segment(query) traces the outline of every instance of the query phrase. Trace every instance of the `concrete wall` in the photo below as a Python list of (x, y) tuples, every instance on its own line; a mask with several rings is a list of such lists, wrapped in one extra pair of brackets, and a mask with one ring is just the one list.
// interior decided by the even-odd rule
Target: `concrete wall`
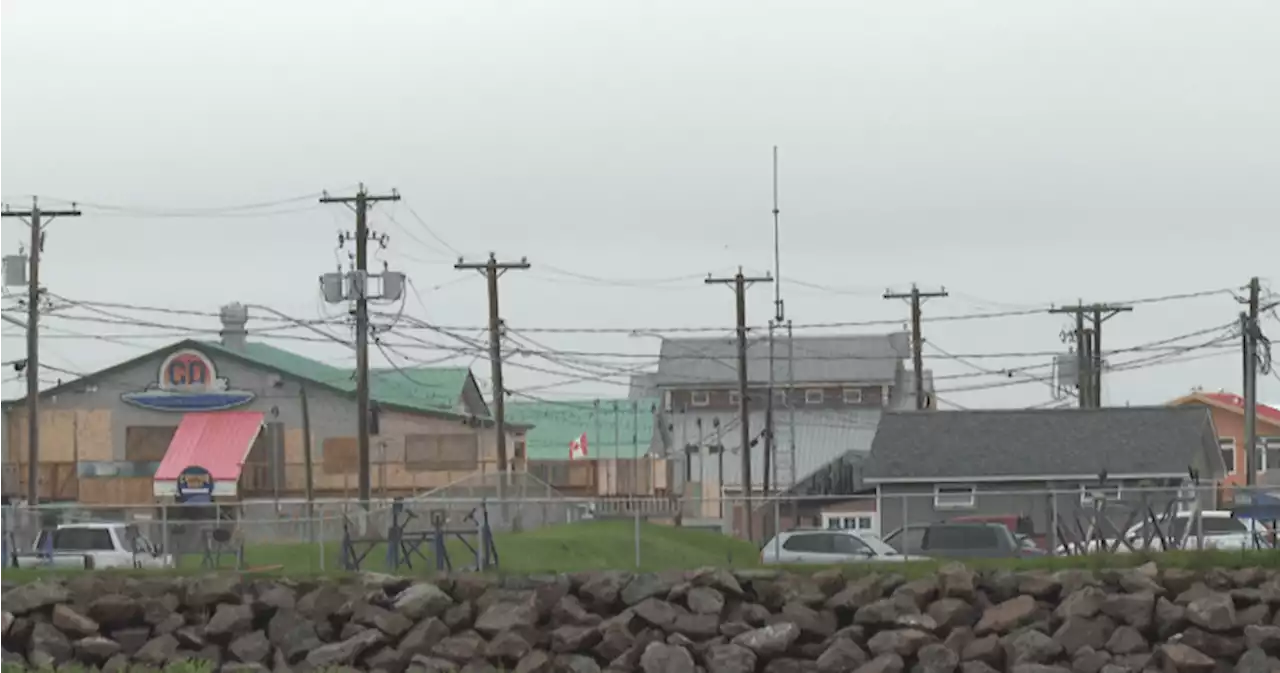
[[(150, 474), (132, 474), (126, 460), (126, 428), (130, 426), (177, 426), (182, 414), (149, 410), (124, 403), (120, 396), (156, 384), (163, 354), (141, 362), (101, 380), (69, 389), (41, 400), (41, 463), (78, 464), (82, 487), (91, 481), (150, 483)], [(461, 421), (384, 410), (380, 418), (380, 434), (372, 438), (371, 459), (375, 464), (370, 478), (375, 488), (420, 490), (438, 487), (469, 476), (472, 472), (407, 472), (404, 468), (404, 434), (454, 433), (463, 430), (479, 433), (480, 464), (491, 473), (496, 468), (496, 439), (491, 429), (467, 429)], [(220, 378), (226, 378), (230, 389), (252, 391), (257, 395), (251, 403), (237, 409), (263, 412), (267, 423), (279, 423), (279, 437), (268, 435), (285, 459), (281, 483), (286, 492), (301, 493), (305, 482), (299, 383), (208, 352)], [(312, 385), (307, 387), (312, 430), (315, 483), (317, 489), (356, 492), (356, 474), (325, 474), (322, 450), (326, 439), (357, 436), (357, 417), (354, 399)], [(24, 405), (13, 406), (4, 456), (25, 476), (27, 437)], [(118, 489), (88, 498), (94, 500), (136, 499), (136, 484), (124, 493)], [(514, 437), (508, 435), (508, 456), (514, 455)], [(116, 476), (88, 477), (115, 469)]]

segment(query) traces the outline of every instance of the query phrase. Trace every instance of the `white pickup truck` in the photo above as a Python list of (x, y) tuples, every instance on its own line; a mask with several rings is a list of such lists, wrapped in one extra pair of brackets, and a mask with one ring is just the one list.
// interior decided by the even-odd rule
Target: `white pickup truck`
[(15, 567), (26, 568), (44, 567), (97, 569), (112, 568), (167, 568), (173, 566), (173, 557), (155, 545), (132, 524), (108, 522), (104, 523), (80, 523), (59, 525), (56, 529), (42, 531), (37, 538), (30, 553), (16, 554), (10, 560)]

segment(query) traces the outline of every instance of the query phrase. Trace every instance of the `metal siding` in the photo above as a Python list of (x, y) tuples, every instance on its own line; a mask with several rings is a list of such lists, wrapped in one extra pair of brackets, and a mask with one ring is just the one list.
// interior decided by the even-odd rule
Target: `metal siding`
[(223, 411), (225, 412), (189, 413), (184, 415), (169, 447), (155, 474), (155, 481), (175, 481), (183, 469), (195, 465), (207, 469), (216, 483), (238, 481), (247, 455), (262, 426), (264, 415), (259, 412)]

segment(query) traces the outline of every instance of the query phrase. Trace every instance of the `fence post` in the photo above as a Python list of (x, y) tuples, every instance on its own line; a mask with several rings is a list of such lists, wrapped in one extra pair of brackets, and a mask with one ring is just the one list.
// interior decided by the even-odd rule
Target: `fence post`
[(909, 495), (905, 492), (902, 496), (902, 521), (900, 527), (903, 531), (902, 536), (903, 540), (901, 552), (905, 561), (911, 553), (918, 553), (918, 550), (911, 550), (908, 546), (909, 536), (905, 528), (910, 524), (909, 511)]
[(322, 512), (319, 522), (320, 527), (319, 534), (319, 566), (321, 572), (325, 572), (326, 568), (325, 549), (325, 522), (326, 518), (323, 513), (323, 507)]
[(173, 566), (178, 567), (178, 556), (175, 551), (171, 546), (171, 540), (168, 519), (168, 508), (167, 503), (163, 502), (160, 504), (161, 510), (161, 524), (162, 528), (161, 535), (161, 545), (164, 552), (168, 554), (173, 561)]
[(1050, 556), (1057, 556), (1060, 544), (1059, 535), (1059, 514), (1057, 500), (1057, 492), (1056, 487), (1050, 486), (1050, 528), (1048, 539), (1050, 547), (1049, 552)]

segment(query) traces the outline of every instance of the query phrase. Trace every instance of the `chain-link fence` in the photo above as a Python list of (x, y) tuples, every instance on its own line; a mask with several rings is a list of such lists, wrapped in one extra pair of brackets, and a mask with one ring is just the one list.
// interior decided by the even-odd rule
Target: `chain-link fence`
[[(349, 568), (347, 554), (359, 547), (366, 551), (360, 569), (400, 571), (403, 557), (419, 559), (413, 570), (438, 566), (440, 554), (450, 556), (449, 567), (469, 567), (480, 560), (479, 548), (492, 540), (501, 568), (515, 572), (557, 571), (609, 567), (694, 567), (702, 565), (753, 565), (779, 558), (783, 562), (849, 562), (863, 559), (848, 555), (835, 536), (877, 541), (872, 546), (918, 556), (964, 556), (965, 549), (937, 549), (927, 536), (935, 524), (999, 524), (1017, 544), (1009, 557), (1192, 550), (1243, 551), (1275, 547), (1280, 504), (1265, 494), (1235, 492), (1235, 507), (1221, 507), (1222, 492), (1212, 488), (1140, 486), (1048, 490), (943, 486), (853, 495), (755, 498), (723, 497), (724, 519), (682, 519), (682, 501), (664, 497), (569, 498), (528, 475), (513, 475), (507, 484), (493, 476), (473, 478), (408, 499), (372, 501), (367, 510), (355, 500), (275, 501), (109, 508), (72, 505), (4, 508), (5, 549), (38, 557), (40, 532), (76, 525), (114, 526), (147, 553), (172, 558), (181, 567), (238, 565), (304, 572)], [(825, 533), (826, 538), (790, 544), (797, 533)], [(975, 555), (990, 556), (990, 550), (974, 549)]]

